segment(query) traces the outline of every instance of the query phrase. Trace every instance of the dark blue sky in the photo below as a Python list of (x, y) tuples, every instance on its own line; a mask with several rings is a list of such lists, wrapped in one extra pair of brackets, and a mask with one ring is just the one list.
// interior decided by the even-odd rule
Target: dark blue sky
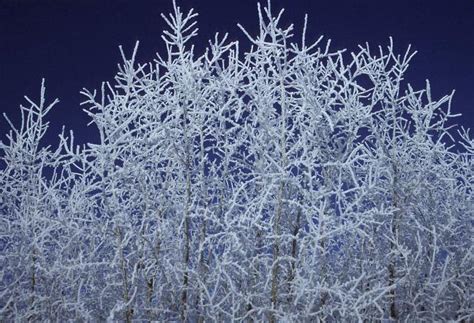
[[(163, 52), (163, 43), (160, 37), (164, 24), (159, 14), (171, 12), (172, 0), (0, 0), (0, 112), (7, 112), (12, 119), (18, 120), (19, 112), (18, 107), (25, 94), (34, 99), (38, 98), (41, 78), (46, 78), (47, 95), (51, 100), (57, 97), (61, 100), (50, 116), (52, 122), (50, 138), (54, 138), (62, 125), (74, 130), (80, 142), (95, 140), (95, 130), (85, 127), (89, 120), (79, 105), (83, 98), (78, 92), (84, 87), (90, 89), (99, 88), (102, 81), (112, 80), (120, 59), (118, 46), (122, 45), (129, 54), (136, 40), (141, 40), (138, 60), (142, 62), (151, 61), (158, 51)], [(470, 0), (453, 0), (449, 1), (431, 0), (418, 1), (414, 0), (381, 1), (375, 0), (291, 0), (273, 0), (272, 5), (275, 11), (286, 7), (284, 22), (294, 22), (298, 32), (302, 25), (305, 12), (309, 14), (309, 26), (307, 39), (317, 39), (321, 34), (332, 39), (333, 49), (348, 48), (352, 50), (360, 43), (369, 42), (372, 46), (388, 44), (389, 35), (394, 38), (396, 48), (402, 53), (410, 42), (417, 53), (405, 78), (417, 88), (423, 87), (425, 78), (430, 79), (434, 98), (438, 98), (456, 88), (452, 111), (463, 113), (463, 117), (458, 119), (458, 123), (473, 128), (474, 121), (474, 2)], [(235, 23), (240, 22), (250, 31), (257, 32), (256, 0), (184, 0), (177, 3), (185, 9), (194, 8), (200, 14), (199, 19), (200, 34), (195, 43), (204, 44), (216, 31), (229, 32), (232, 39), (245, 39)], [(6, 124), (2, 118), (0, 122), (0, 137), (6, 133)]]

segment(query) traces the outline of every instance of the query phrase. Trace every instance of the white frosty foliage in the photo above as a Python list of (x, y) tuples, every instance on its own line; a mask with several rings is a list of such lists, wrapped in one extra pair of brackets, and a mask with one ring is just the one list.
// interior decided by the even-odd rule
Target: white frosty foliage
[(75, 148), (73, 135), (61, 134), (58, 150), (41, 145), (47, 126), (44, 118), (54, 104), (46, 105), (43, 84), (39, 105), (27, 98), (30, 107), (21, 107), (22, 123), (18, 128), (7, 118), (12, 130), (1, 144), (0, 189), (1, 239), (0, 312), (3, 320), (33, 321), (103, 320), (211, 321), (372, 321), (389, 319), (409, 321), (473, 320), (473, 260), (472, 231), (473, 141), (467, 129), (450, 128), (452, 94), (434, 101), (428, 81), (424, 90), (414, 90), (402, 80), (414, 52), (396, 55), (393, 44), (375, 51), (366, 45), (350, 55), (321, 44), (322, 38), (311, 44), (306, 43), (306, 18), (301, 39), (295, 40), (293, 26), (282, 27), (279, 21), (283, 11), (273, 17), (269, 5), (263, 10), (258, 6), (259, 30), (256, 35), (239, 25), (252, 47), (243, 53), (239, 44), (217, 34), (203, 54), (195, 53), (191, 41), (197, 34), (196, 13), (183, 13), (175, 3), (173, 13), (163, 17), (168, 25), (161, 38), (166, 42), (167, 54), (148, 64), (136, 63), (138, 42), (129, 60), (125, 53), (114, 83), (103, 83), (100, 92), (84, 90), (86, 111), (100, 135), (99, 142)]

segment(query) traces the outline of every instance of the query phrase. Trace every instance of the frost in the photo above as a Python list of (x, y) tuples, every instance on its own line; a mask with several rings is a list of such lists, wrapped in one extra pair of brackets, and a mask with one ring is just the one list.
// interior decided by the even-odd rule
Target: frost
[(374, 51), (367, 44), (354, 53), (334, 52), (320, 39), (307, 45), (306, 17), (301, 37), (294, 37), (295, 27), (280, 25), (283, 10), (274, 16), (269, 5), (258, 9), (259, 29), (256, 35), (239, 26), (252, 47), (243, 53), (240, 43), (216, 34), (206, 51), (198, 54), (193, 47), (197, 13), (185, 13), (174, 3), (174, 13), (163, 16), (169, 28), (162, 33), (168, 51), (149, 64), (137, 63), (138, 42), (129, 59), (121, 47), (123, 61), (113, 83), (103, 83), (99, 92), (83, 89), (85, 111), (100, 134), (99, 142), (77, 147), (72, 133), (61, 132), (58, 148), (44, 147), (47, 113), (57, 101), (47, 106), (43, 83), (39, 105), (27, 98), (28, 107), (21, 107), (22, 122), (18, 127), (8, 120), (11, 130), (0, 144), (0, 187), (1, 241), (0, 312), (3, 320), (66, 321), (75, 320), (98, 321), (271, 321), (467, 321), (473, 318), (472, 194), (474, 141), (467, 129), (450, 126), (452, 93), (436, 101), (427, 81), (426, 89), (416, 90), (401, 83), (414, 51), (397, 54), (392, 41)]

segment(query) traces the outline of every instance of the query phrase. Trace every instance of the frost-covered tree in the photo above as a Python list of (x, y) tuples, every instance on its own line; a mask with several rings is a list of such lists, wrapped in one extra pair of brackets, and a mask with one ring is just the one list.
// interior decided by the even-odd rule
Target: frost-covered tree
[(83, 90), (85, 110), (99, 134), (98, 141), (81, 147), (75, 144), (73, 133), (61, 132), (56, 149), (44, 144), (47, 114), (54, 104), (46, 105), (43, 83), (39, 105), (27, 98), (30, 108), (21, 107), (22, 119), (19, 127), (8, 120), (11, 130), (0, 146), (0, 179), (1, 249), (0, 312), (3, 320), (70, 320), (243, 321), (371, 321), (387, 319), (409, 321), (474, 320), (472, 299), (474, 274), (472, 234), (473, 142), (468, 130), (451, 125), (451, 94), (437, 100), (432, 97), (429, 82), (423, 90), (415, 90), (402, 79), (415, 52), (397, 54), (392, 41), (375, 52), (366, 44), (356, 52), (334, 51), (320, 39), (308, 44), (305, 19), (300, 38), (294, 37), (294, 26), (281, 26), (282, 9), (275, 17), (269, 5), (263, 9), (258, 5), (259, 30), (256, 34), (239, 26), (251, 46), (244, 52), (240, 43), (216, 34), (205, 51), (198, 53), (193, 46), (197, 13), (184, 13), (175, 3), (173, 13), (162, 16), (168, 26), (162, 35), (167, 51), (150, 64), (137, 62), (138, 42), (129, 59), (121, 48), (123, 61), (113, 82), (103, 83), (99, 91)]

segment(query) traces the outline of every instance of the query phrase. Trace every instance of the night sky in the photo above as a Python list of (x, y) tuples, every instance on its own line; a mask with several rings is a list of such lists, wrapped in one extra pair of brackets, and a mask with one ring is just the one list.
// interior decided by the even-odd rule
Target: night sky
[[(143, 63), (154, 59), (157, 52), (164, 53), (164, 46), (160, 36), (165, 24), (159, 14), (172, 11), (172, 0), (0, 0), (0, 112), (7, 112), (11, 119), (19, 121), (19, 104), (25, 104), (24, 94), (37, 101), (39, 97), (41, 78), (45, 78), (49, 103), (56, 97), (61, 101), (50, 114), (51, 125), (48, 141), (56, 137), (62, 125), (74, 130), (79, 143), (97, 141), (95, 129), (86, 127), (89, 120), (79, 104), (84, 98), (78, 93), (84, 87), (91, 90), (100, 87), (101, 82), (112, 80), (120, 60), (119, 45), (123, 46), (126, 53), (130, 54), (136, 41), (141, 41), (137, 60)], [(374, 48), (380, 44), (386, 46), (391, 35), (399, 53), (403, 54), (409, 43), (418, 51), (405, 78), (417, 89), (424, 87), (425, 79), (430, 79), (434, 99), (439, 98), (456, 88), (456, 92), (453, 102), (453, 112), (462, 113), (464, 117), (456, 119), (458, 123), (470, 128), (474, 127), (474, 0), (379, 1), (355, 0), (336, 1), (322, 0), (273, 0), (272, 5), (274, 12), (282, 8), (286, 8), (283, 21), (287, 24), (293, 22), (296, 28), (296, 35), (300, 35), (305, 13), (309, 15), (307, 40), (316, 40), (321, 34), (332, 40), (332, 50), (346, 48), (355, 51), (357, 44), (368, 42)], [(200, 49), (215, 32), (229, 32), (230, 39), (240, 39), (248, 43), (236, 25), (238, 21), (254, 35), (257, 31), (256, 0), (182, 0), (177, 3), (186, 10), (193, 8), (198, 12), (199, 36), (194, 42)], [(7, 131), (7, 125), (2, 116), (0, 123), (0, 138), (4, 139)]]

